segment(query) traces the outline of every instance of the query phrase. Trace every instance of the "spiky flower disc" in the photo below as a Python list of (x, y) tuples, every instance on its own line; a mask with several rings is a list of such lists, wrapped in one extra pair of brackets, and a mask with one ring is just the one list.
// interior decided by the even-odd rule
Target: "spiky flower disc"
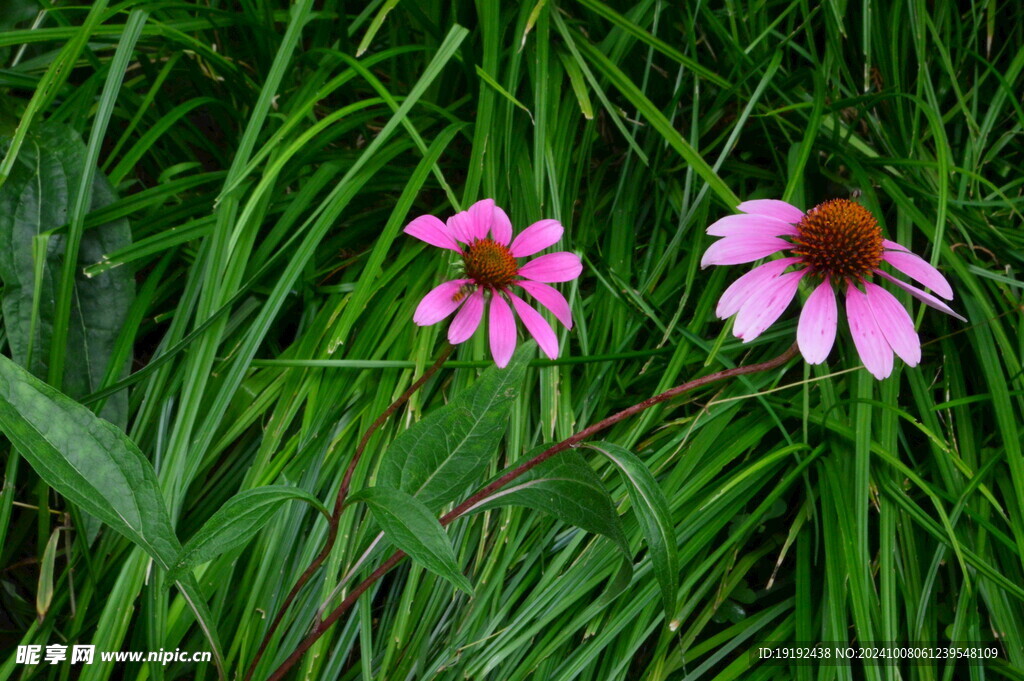
[(518, 272), (518, 263), (508, 247), (498, 243), (490, 238), (473, 240), (462, 253), (466, 276), (481, 286), (491, 289), (502, 289), (512, 284)]
[(807, 212), (796, 226), (798, 232), (793, 238), (793, 253), (801, 258), (801, 262), (818, 273), (830, 276), (835, 280), (858, 281), (871, 274), (881, 263), (884, 249), (881, 230), (874, 216), (861, 205), (846, 199), (835, 199), (821, 204)]

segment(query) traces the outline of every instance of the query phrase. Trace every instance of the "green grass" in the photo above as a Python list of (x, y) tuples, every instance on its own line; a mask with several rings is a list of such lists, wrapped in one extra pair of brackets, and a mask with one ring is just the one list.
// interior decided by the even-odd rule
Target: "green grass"
[[(1024, 189), (1024, 15), (1018, 2), (768, 1), (758, 3), (562, 2), (139, 2), (75, 4), (11, 0), (0, 13), (0, 132), (4, 137), (0, 194), (16, 185), (19, 164), (46, 156), (56, 128), (82, 141), (79, 169), (65, 188), (63, 217), (48, 236), (0, 243), (37, 276), (28, 314), (10, 312), (11, 281), (4, 281), (3, 354), (19, 356), (11, 339), (31, 322), (48, 335), (31, 349), (40, 376), (122, 426), (154, 466), (178, 536), (184, 542), (237, 492), (269, 484), (297, 484), (329, 505), (362, 432), (438, 355), (447, 325), (418, 328), (410, 320), (420, 297), (452, 272), (450, 260), (400, 230), (424, 212), (444, 218), (486, 196), (505, 208), (517, 230), (541, 218), (557, 218), (567, 228), (561, 246), (582, 255), (585, 273), (563, 289), (577, 324), (560, 335), (561, 359), (533, 361), (492, 473), (627, 406), (701, 374), (777, 356), (795, 339), (796, 306), (754, 343), (742, 346), (713, 314), (719, 295), (746, 267), (699, 268), (707, 226), (747, 198), (784, 198), (805, 209), (832, 197), (859, 197), (892, 237), (937, 265), (953, 284), (963, 324), (904, 296), (924, 342), (922, 363), (878, 383), (865, 372), (844, 330), (826, 365), (756, 374), (704, 389), (617, 425), (602, 438), (635, 452), (668, 498), (680, 560), (678, 610), (667, 623), (640, 525), (614, 466), (581, 448), (616, 502), (636, 558), (632, 583), (611, 600), (603, 599), (621, 559), (613, 544), (532, 510), (505, 506), (458, 521), (448, 529), (473, 596), (408, 561), (387, 576), (311, 650), (290, 678), (591, 681), (713, 679), (1024, 679), (1024, 317), (1022, 313)], [(16, 644), (95, 644), (98, 650), (210, 650), (190, 608), (145, 553), (64, 500), (4, 441), (4, 484), (0, 504), (0, 679), (215, 679), (212, 664), (18, 665)], [(327, 523), (309, 504), (286, 504), (251, 542), (195, 569), (232, 678), (241, 678), (284, 595), (323, 545)], [(363, 506), (344, 514), (335, 550), (288, 614), (254, 678), (265, 679), (302, 639), (316, 616), (389, 554), (378, 548), (360, 562), (379, 529)], [(771, 641), (986, 643), (1000, 648), (996, 663), (760, 666), (748, 654)], [(354, 477), (353, 490), (373, 483), (382, 452), (397, 435), (471, 385), (491, 358), (480, 333), (375, 436)], [(76, 325), (81, 270), (133, 284), (87, 383), (70, 380), (85, 360)], [(91, 206), (88, 189), (109, 178), (119, 198)], [(131, 242), (105, 235), (127, 218)], [(45, 258), (47, 243), (73, 257)]]

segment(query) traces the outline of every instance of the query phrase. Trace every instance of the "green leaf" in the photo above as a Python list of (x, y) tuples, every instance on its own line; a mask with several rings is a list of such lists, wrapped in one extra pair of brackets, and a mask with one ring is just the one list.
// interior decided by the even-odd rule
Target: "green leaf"
[(39, 10), (37, 3), (33, 0), (5, 0), (4, 7), (4, 11), (0, 17), (0, 29), (7, 30), (14, 29), (20, 22), (26, 22), (34, 17)]
[(283, 503), (297, 499), (305, 501), (328, 517), (328, 511), (318, 499), (307, 491), (295, 487), (277, 486), (266, 486), (239, 492), (218, 509), (189, 540), (181, 551), (170, 573), (171, 579), (176, 579), (186, 570), (194, 566), (208, 561), (221, 554), (245, 544), (266, 524)]
[(516, 397), (522, 384), (528, 360), (535, 352), (536, 345), (532, 340), (519, 348), (506, 368), (491, 367), (485, 371), (472, 387), (458, 395), (447, 405), (435, 411), (397, 437), (382, 458), (378, 480), (380, 485), (411, 494), (428, 508), (436, 509), (452, 501), (484, 474), (506, 429), (510, 404)]
[[(600, 479), (581, 455), (572, 450), (559, 454), (532, 469), (467, 513), (475, 513), (502, 506), (523, 506), (551, 515), (560, 520), (589, 532), (607, 537), (620, 549), (623, 559), (617, 572), (602, 597), (606, 601), (610, 601), (630, 584), (633, 572), (632, 553), (613, 501)], [(529, 453), (526, 460), (546, 449), (546, 444)]]
[(619, 468), (648, 545), (654, 572), (661, 588), (667, 620), (671, 620), (675, 615), (679, 568), (676, 539), (668, 502), (656, 480), (640, 459), (623, 447), (606, 442), (584, 444), (603, 455)]
[(51, 605), (54, 592), (54, 568), (56, 553), (60, 535), (60, 528), (55, 528), (52, 533), (45, 547), (40, 565), (40, 569), (36, 597), (36, 611), (39, 618), (45, 618)]
[[(673, 126), (671, 121), (648, 99), (641, 88), (634, 82), (612, 61), (584, 36), (579, 37), (584, 38), (569, 44), (571, 50), (585, 53), (595, 65), (644, 117), (648, 122), (708, 185), (729, 208), (736, 206), (740, 201), (732, 190), (703, 157)], [(551, 15), (564, 37), (568, 37), (568, 29), (564, 20), (557, 11)]]
[(476, 73), (485, 83), (494, 89), (511, 103), (525, 112), (531, 118), (531, 123), (535, 123), (533, 115), (529, 108), (522, 103), (509, 92), (495, 79), (483, 69), (480, 65), (476, 65)]
[(374, 18), (367, 30), (356, 51), (356, 58), (361, 57), (369, 47), (372, 42), (374, 37), (383, 24), (386, 17), (397, 5), (400, 0), (386, 0), (383, 6)]
[[(573, 450), (559, 454), (535, 467), (479, 505), (472, 508), (470, 514), (498, 507), (514, 505), (528, 507), (551, 515), (567, 523), (609, 538), (619, 546), (628, 557), (631, 553), (612, 499), (601, 481), (581, 455)], [(528, 454), (527, 459), (539, 453), (546, 445)]]
[[(182, 548), (172, 527), (153, 466), (130, 439), (114, 425), (98, 417), (89, 410), (35, 377), (4, 356), (0, 356), (0, 429), (32, 466), (41, 479), (58, 493), (131, 540), (154, 558), (160, 568), (169, 569)], [(195, 581), (189, 575), (177, 585), (191, 606), (212, 647), (216, 664), (223, 678), (223, 661), (212, 619)]]
[(169, 567), (178, 554), (179, 544), (171, 525), (152, 465), (132, 442), (114, 425), (95, 416), (92, 412), (28, 373), (6, 357), (0, 357), (0, 428), (30, 463), (43, 480), (60, 494), (142, 547), (164, 567)]
[[(55, 309), (51, 301), (56, 299), (65, 250), (67, 218), (85, 163), (86, 148), (78, 134), (68, 127), (45, 123), (27, 138), (27, 143), (15, 161), (10, 177), (0, 188), (0, 277), (4, 284), (2, 296), (3, 318), (13, 359), (39, 377), (47, 374)], [(134, 275), (128, 268), (117, 268), (89, 277), (80, 270), (131, 244), (131, 231), (127, 220), (120, 219), (92, 228), (83, 234), (78, 253), (79, 271), (75, 279), (62, 389), (76, 399), (100, 390), (135, 293)], [(127, 394), (123, 392), (111, 397), (99, 415), (123, 428), (127, 418)], [(97, 173), (89, 203), (93, 210), (112, 204), (118, 198), (104, 177)], [(117, 363), (125, 365), (115, 375), (128, 368), (124, 356)]]
[(388, 539), (396, 546), (429, 570), (452, 583), (455, 587), (472, 594), (472, 585), (459, 568), (452, 545), (444, 529), (438, 520), (424, 504), (406, 493), (386, 487), (378, 486), (364, 489), (349, 498), (349, 503), (360, 502), (366, 503)]
[(558, 55), (569, 78), (572, 89), (577, 99), (582, 113), (587, 120), (592, 120), (594, 116), (593, 106), (588, 94), (584, 75), (577, 62), (573, 60), (572, 56), (565, 52), (560, 51)]

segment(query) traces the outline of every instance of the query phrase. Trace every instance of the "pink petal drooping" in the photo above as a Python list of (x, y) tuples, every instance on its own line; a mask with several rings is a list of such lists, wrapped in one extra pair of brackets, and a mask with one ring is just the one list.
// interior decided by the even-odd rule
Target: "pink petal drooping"
[(548, 322), (537, 311), (511, 292), (507, 292), (515, 310), (529, 333), (535, 338), (543, 352), (551, 359), (556, 359), (558, 355), (558, 345), (555, 333)]
[(878, 327), (870, 308), (869, 298), (850, 283), (846, 292), (846, 306), (849, 325), (856, 349), (867, 370), (880, 381), (891, 374), (893, 367), (893, 351)]
[(831, 350), (836, 337), (838, 322), (838, 309), (831, 283), (826, 277), (809, 296), (801, 313), (798, 325), (797, 340), (799, 349), (807, 362), (813, 365), (824, 362)]
[(740, 309), (734, 324), (734, 334), (746, 343), (753, 340), (778, 319), (788, 306), (795, 294), (800, 280), (807, 271), (797, 271), (783, 274), (766, 284), (762, 289), (754, 293)]
[(550, 311), (566, 328), (571, 329), (573, 325), (570, 306), (564, 296), (556, 289), (546, 284), (524, 279), (516, 283), (542, 305)]
[(489, 332), (490, 348), (496, 364), (499, 368), (504, 368), (508, 363), (515, 349), (517, 340), (515, 321), (511, 310), (501, 295), (493, 295), (490, 306), (489, 321), (490, 328)]
[(456, 297), (463, 285), (470, 283), (469, 279), (460, 279), (443, 283), (432, 290), (421, 300), (413, 317), (414, 323), (421, 326), (432, 325), (446, 318), (460, 306), (462, 300), (456, 300)]
[(448, 329), (448, 341), (453, 344), (459, 344), (470, 338), (477, 329), (482, 319), (484, 307), (484, 296), (483, 289), (478, 288), (468, 298), (459, 310)]

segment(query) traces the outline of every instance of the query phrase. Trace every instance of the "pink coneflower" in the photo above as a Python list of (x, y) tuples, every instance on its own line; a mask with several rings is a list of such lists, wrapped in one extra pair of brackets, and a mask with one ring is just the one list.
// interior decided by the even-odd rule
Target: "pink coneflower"
[(929, 306), (966, 321), (937, 297), (904, 282), (879, 268), (883, 262), (926, 287), (945, 300), (951, 300), (954, 294), (947, 280), (934, 267), (899, 244), (884, 238), (873, 214), (857, 203), (840, 198), (822, 203), (806, 213), (783, 201), (766, 199), (743, 202), (737, 208), (745, 214), (725, 217), (708, 227), (707, 234), (723, 237), (708, 248), (702, 259), (702, 266), (744, 264), (788, 249), (793, 255), (768, 262), (739, 277), (722, 295), (715, 314), (722, 319), (737, 314), (732, 332), (746, 343), (754, 339), (779, 318), (794, 297), (801, 279), (805, 277), (816, 282), (799, 318), (797, 340), (802, 355), (811, 365), (824, 362), (834, 343), (839, 315), (833, 285), (845, 294), (847, 318), (856, 348), (866, 368), (879, 380), (891, 375), (894, 353), (912, 367), (920, 361), (920, 342), (909, 315), (894, 296), (867, 278), (874, 273), (900, 287)]
[(511, 290), (513, 286), (520, 288), (549, 310), (567, 328), (573, 327), (570, 309), (564, 296), (548, 284), (575, 280), (583, 270), (580, 258), (573, 253), (562, 252), (547, 254), (520, 265), (517, 260), (534, 254), (558, 242), (564, 230), (559, 221), (547, 219), (532, 224), (512, 240), (512, 226), (507, 214), (490, 199), (485, 199), (448, 219), (447, 224), (432, 215), (423, 215), (412, 221), (403, 231), (431, 245), (457, 252), (462, 256), (465, 277), (446, 282), (435, 288), (422, 299), (414, 315), (414, 323), (423, 326), (435, 324), (458, 310), (448, 330), (448, 340), (455, 345), (471, 337), (480, 323), (489, 300), (490, 350), (498, 367), (506, 366), (516, 346), (517, 334), (512, 307), (549, 359), (557, 358), (559, 349), (554, 331), (542, 315)]

